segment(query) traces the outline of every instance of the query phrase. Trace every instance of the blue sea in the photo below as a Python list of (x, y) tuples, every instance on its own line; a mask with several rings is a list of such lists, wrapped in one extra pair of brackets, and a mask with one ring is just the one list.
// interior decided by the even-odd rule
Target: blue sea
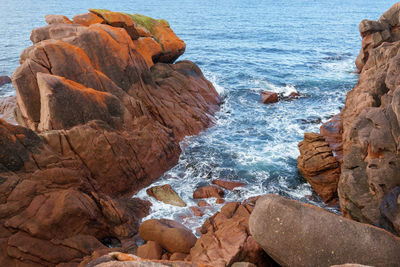
[[(210, 184), (212, 179), (220, 179), (245, 182), (248, 186), (226, 193), (226, 201), (242, 200), (249, 197), (267, 193), (276, 193), (318, 205), (325, 206), (297, 171), (298, 142), (302, 140), (304, 132), (317, 131), (321, 124), (340, 111), (347, 92), (357, 83), (354, 62), (361, 46), (361, 40), (358, 30), (359, 21), (366, 18), (375, 20), (397, 1), (379, 0), (288, 0), (243, 1), (223, 0), (216, 1), (206, 0), (86, 1), (0, 0), (0, 75), (10, 75), (19, 64), (19, 56), (23, 49), (31, 45), (29, 38), (31, 29), (45, 25), (44, 14), (62, 14), (69, 17), (86, 12), (88, 8), (102, 8), (146, 15), (167, 20), (176, 34), (187, 43), (186, 53), (179, 59), (188, 59), (196, 62), (223, 97), (223, 103), (215, 118), (215, 126), (196, 136), (187, 137), (181, 144), (183, 152), (177, 165), (163, 175), (155, 184), (170, 184), (189, 206), (197, 205), (191, 196), (197, 186)], [(203, 218), (192, 216), (189, 208), (172, 207), (150, 199), (142, 189), (136, 196), (153, 201), (153, 206), (149, 218), (171, 218), (179, 221), (194, 229), (200, 225), (206, 217), (212, 214), (223, 205), (215, 205), (215, 199), (208, 200), (212, 207), (208, 208)], [(287, 94), (296, 90), (303, 96), (299, 99), (267, 105), (261, 104), (260, 93), (264, 90)], [(12, 85), (0, 86), (0, 96), (14, 94)]]

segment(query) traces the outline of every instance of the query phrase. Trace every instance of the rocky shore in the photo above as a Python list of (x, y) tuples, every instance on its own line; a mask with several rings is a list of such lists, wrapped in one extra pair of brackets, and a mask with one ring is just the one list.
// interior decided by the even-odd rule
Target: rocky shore
[(142, 15), (132, 15), (104, 10), (90, 10), (90, 13), (75, 16), (72, 20), (60, 15), (45, 16), (48, 25), (33, 30), (31, 36), (33, 45), (21, 53), (20, 65), (11, 76), (16, 92), (16, 117), (19, 127), (0, 120), (0, 262), (2, 266), (77, 266), (85, 256), (91, 255), (95, 251), (108, 251), (108, 247), (119, 247), (121, 251), (133, 252), (136, 246), (132, 238), (137, 233), (139, 219), (147, 214), (149, 203), (130, 197), (138, 190), (150, 184), (178, 161), (180, 151), (179, 142), (187, 135), (195, 135), (213, 123), (212, 114), (217, 111), (220, 98), (211, 83), (205, 79), (200, 69), (190, 61), (173, 62), (185, 51), (185, 43), (174, 34), (166, 21), (153, 19)]
[(333, 197), (338, 196), (342, 215), (347, 218), (381, 227), (395, 234), (400, 235), (399, 221), (400, 217), (400, 202), (398, 201), (400, 185), (400, 170), (399, 145), (400, 130), (399, 99), (399, 90), (398, 70), (400, 39), (398, 31), (400, 24), (399, 17), (400, 5), (398, 2), (382, 15), (378, 21), (364, 20), (360, 23), (359, 29), (362, 39), (362, 48), (356, 61), (356, 65), (360, 74), (357, 85), (352, 90), (348, 92), (344, 108), (341, 113), (322, 126), (320, 133), (307, 133), (303, 142), (299, 144), (301, 154), (298, 161), (300, 171), (324, 201), (330, 201)]
[[(373, 266), (400, 266), (400, 160), (399, 156), (400, 126), (399, 52), (400, 44), (400, 3), (393, 5), (378, 21), (363, 20), (360, 25), (362, 48), (356, 62), (360, 74), (358, 83), (347, 95), (343, 111), (321, 126), (320, 133), (306, 133), (299, 147), (298, 169), (322, 200), (331, 206), (340, 205), (342, 217), (317, 207), (275, 195), (268, 195), (227, 203), (197, 230), (197, 236), (185, 226), (173, 220), (153, 219), (139, 223), (149, 210), (150, 202), (131, 197), (139, 190), (148, 186), (176, 163), (180, 154), (179, 142), (187, 135), (194, 135), (213, 124), (213, 114), (219, 109), (220, 97), (195, 64), (189, 61), (174, 62), (185, 52), (185, 43), (176, 36), (166, 21), (153, 19), (142, 15), (95, 9), (70, 19), (61, 15), (49, 15), (45, 18), (48, 25), (31, 31), (32, 46), (23, 51), (19, 66), (11, 77), (17, 97), (2, 100), (0, 106), (0, 264), (6, 266), (86, 266), (91, 267), (132, 266), (332, 266), (349, 264), (363, 264)], [(223, 192), (247, 185), (242, 183), (214, 179), (210, 185), (193, 188), (193, 197), (198, 205), (190, 207), (194, 216), (203, 216), (208, 204), (204, 199), (214, 198), (217, 204), (225, 203)], [(146, 191), (148, 195), (168, 205), (188, 206), (169, 184), (149, 187)], [(273, 103), (279, 100), (278, 95), (263, 92), (262, 103)], [(296, 92), (288, 101), (300, 97)], [(13, 116), (18, 124), (13, 124)]]

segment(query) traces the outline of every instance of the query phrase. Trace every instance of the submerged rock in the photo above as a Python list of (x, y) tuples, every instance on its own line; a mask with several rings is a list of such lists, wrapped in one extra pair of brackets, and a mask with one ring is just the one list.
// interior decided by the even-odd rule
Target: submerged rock
[(149, 196), (153, 197), (158, 200), (171, 205), (182, 207), (186, 207), (186, 204), (172, 188), (170, 185), (166, 184), (166, 185), (152, 187), (146, 190), (146, 192)]
[(261, 95), (261, 101), (265, 104), (271, 103), (275, 103), (278, 102), (278, 94), (273, 92), (265, 91), (263, 91)]
[(0, 86), (4, 85), (5, 84), (11, 83), (12, 81), (10, 77), (6, 76), (0, 76)]
[(375, 266), (397, 266), (400, 261), (400, 239), (392, 234), (373, 226), (356, 222), (339, 216), (320, 208), (276, 195), (266, 195), (258, 200), (249, 220), (250, 231), (257, 242), (276, 262), (283, 266), (327, 266), (349, 262)]

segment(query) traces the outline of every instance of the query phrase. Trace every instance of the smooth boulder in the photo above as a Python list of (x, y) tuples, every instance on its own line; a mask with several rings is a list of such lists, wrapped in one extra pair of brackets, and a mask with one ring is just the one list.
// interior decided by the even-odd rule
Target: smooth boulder
[(356, 222), (339, 216), (317, 207), (277, 195), (266, 195), (258, 200), (249, 220), (250, 231), (257, 242), (276, 262), (283, 266), (323, 266), (338, 265), (351, 262), (375, 266), (398, 266), (400, 259), (400, 239), (385, 231), (373, 226)]
[(191, 231), (180, 223), (171, 220), (163, 219), (158, 220), (154, 219), (150, 219), (142, 223), (139, 228), (139, 234), (142, 239), (146, 241), (154, 241), (161, 245), (161, 247), (171, 253), (179, 252), (184, 253), (189, 253), (191, 248), (193, 247), (197, 239)]

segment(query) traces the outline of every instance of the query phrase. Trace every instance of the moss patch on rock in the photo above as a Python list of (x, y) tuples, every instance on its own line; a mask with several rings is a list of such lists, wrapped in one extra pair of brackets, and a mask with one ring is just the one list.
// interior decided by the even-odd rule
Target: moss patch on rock
[[(166, 27), (170, 27), (169, 23), (166, 20), (162, 19), (154, 19), (150, 17), (144, 15), (138, 14), (132, 14), (121, 12), (114, 12), (129, 16), (135, 23), (145, 28), (146, 29), (153, 35), (155, 26), (160, 25)], [(105, 9), (89, 9), (89, 11), (95, 14), (100, 16), (104, 19), (107, 20), (108, 16), (109, 16), (108, 12), (112, 12), (112, 11)]]

